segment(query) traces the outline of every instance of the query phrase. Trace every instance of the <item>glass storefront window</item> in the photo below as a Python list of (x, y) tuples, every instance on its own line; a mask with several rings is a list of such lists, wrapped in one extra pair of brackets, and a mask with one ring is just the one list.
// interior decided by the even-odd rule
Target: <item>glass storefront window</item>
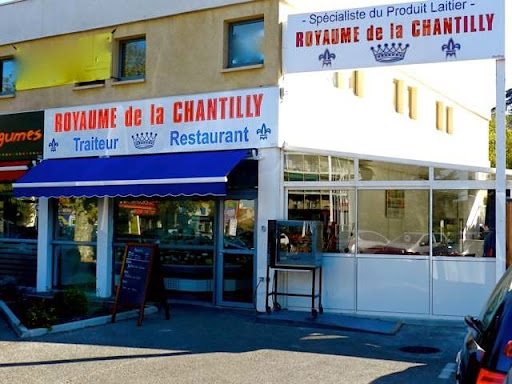
[(183, 299), (192, 299), (212, 302), (213, 288), (214, 240), (215, 227), (214, 229), (215, 202), (211, 200), (150, 198), (145, 199), (126, 198), (115, 200), (114, 232), (115, 274), (119, 275), (124, 246), (128, 242), (144, 242), (157, 243), (164, 276), (164, 283), (167, 290), (172, 291), (173, 297)]
[(293, 220), (309, 220), (320, 221), (323, 226), (323, 252), (335, 252), (340, 253), (353, 252), (350, 248), (351, 244), (351, 236), (353, 233), (355, 225), (355, 191), (351, 190), (327, 190), (323, 191), (288, 191), (288, 219)]
[(37, 239), (37, 200), (33, 199), (14, 199), (12, 195), (12, 184), (0, 184), (0, 238), (19, 239)]
[(429, 190), (358, 190), (358, 227), (356, 243), (358, 253), (405, 255), (429, 255), (430, 251), (429, 220)]
[(88, 291), (95, 292), (96, 276), (96, 251), (97, 229), (98, 212), (97, 199), (93, 198), (59, 198), (56, 202), (56, 215), (53, 248), (53, 252), (55, 265), (54, 286), (59, 289), (71, 286), (76, 286)]
[(375, 181), (386, 181), (421, 180), (429, 180), (429, 167), (382, 162), (367, 160), (360, 160), (359, 167), (359, 180), (368, 181), (370, 180)]
[(97, 220), (98, 210), (96, 198), (58, 198), (57, 217), (57, 221), (55, 229), (55, 240), (66, 240), (78, 242), (87, 242), (96, 241), (97, 233)]
[(166, 199), (117, 199), (116, 204), (115, 229), (115, 242), (137, 241), (148, 242), (156, 242), (162, 245), (213, 245), (214, 239), (214, 228), (213, 224), (214, 210), (214, 201)]
[(0, 184), (0, 278), (6, 281), (11, 281), (20, 286), (35, 287), (36, 283), (37, 251), (37, 200), (33, 199), (14, 199), (12, 193), (12, 184)]
[(353, 180), (354, 176), (354, 164), (353, 160), (349, 159), (320, 155), (316, 155), (300, 153), (285, 153), (285, 164), (284, 177), (285, 181), (340, 181)]
[(462, 181), (473, 180), (482, 181), (495, 179), (495, 175), (491, 173), (469, 171), (465, 171), (454, 169), (434, 168), (434, 179), (437, 180), (464, 180)]
[(53, 248), (56, 274), (54, 277), (54, 286), (58, 289), (63, 289), (69, 287), (78, 287), (88, 292), (96, 292), (96, 246), (72, 244), (68, 245), (56, 244)]
[(488, 200), (492, 195), (486, 190), (433, 190), (433, 229), (435, 240), (433, 251), (434, 256), (495, 257), (494, 204), (489, 204)]

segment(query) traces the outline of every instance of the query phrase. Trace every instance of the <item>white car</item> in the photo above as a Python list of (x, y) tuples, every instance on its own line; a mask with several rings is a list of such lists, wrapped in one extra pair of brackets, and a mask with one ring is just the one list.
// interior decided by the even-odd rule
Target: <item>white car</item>
[[(405, 232), (389, 242), (386, 247), (391, 253), (395, 253), (391, 250), (396, 249), (401, 251), (396, 253), (429, 255), (430, 250), (429, 234), (421, 232)], [(448, 239), (445, 235), (438, 233), (434, 233), (432, 245), (434, 256), (440, 252), (444, 253), (448, 251), (449, 245)]]
[[(367, 253), (367, 249), (376, 247), (385, 246), (390, 241), (386, 237), (377, 232), (369, 230), (359, 230), (358, 233), (357, 244), (359, 253)], [(348, 243), (348, 249), (350, 253), (355, 253), (356, 250), (355, 237), (351, 237)]]

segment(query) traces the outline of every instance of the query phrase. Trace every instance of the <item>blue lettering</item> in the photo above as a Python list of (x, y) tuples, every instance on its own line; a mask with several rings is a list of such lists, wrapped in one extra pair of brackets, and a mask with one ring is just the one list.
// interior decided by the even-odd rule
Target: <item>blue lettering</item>
[(179, 145), (178, 139), (179, 135), (178, 131), (171, 131), (170, 136), (170, 145)]

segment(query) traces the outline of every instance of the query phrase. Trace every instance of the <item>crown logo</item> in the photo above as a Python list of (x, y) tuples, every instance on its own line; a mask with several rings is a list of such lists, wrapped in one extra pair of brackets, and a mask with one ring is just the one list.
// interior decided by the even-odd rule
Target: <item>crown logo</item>
[(373, 47), (370, 48), (374, 56), (376, 61), (380, 62), (387, 63), (395, 62), (403, 60), (407, 51), (409, 44), (402, 46), (402, 42), (397, 44), (393, 43), (390, 45), (386, 43), (383, 46), (379, 44), (376, 49)]
[(322, 62), (322, 67), (327, 66), (331, 67), (332, 62), (336, 57), (337, 56), (333, 53), (329, 53), (331, 52), (327, 49), (326, 49), (323, 54), (320, 54), (318, 60)]
[(447, 58), (453, 56), (455, 59), (456, 57), (456, 51), (459, 50), (460, 50), (461, 46), (459, 43), (455, 43), (453, 39), (451, 37), (446, 45), (445, 43), (442, 47), (442, 50), (446, 52), (446, 60)]
[(156, 133), (147, 132), (145, 133), (138, 133), (134, 135), (131, 136), (135, 147), (138, 149), (148, 149), (153, 147), (154, 146), (157, 135)]

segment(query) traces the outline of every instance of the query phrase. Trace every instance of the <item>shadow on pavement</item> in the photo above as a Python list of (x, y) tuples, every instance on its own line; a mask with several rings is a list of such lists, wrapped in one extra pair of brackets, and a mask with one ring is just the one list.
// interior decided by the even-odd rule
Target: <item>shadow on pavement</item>
[[(21, 340), (14, 337), (5, 328), (0, 331), (0, 341), (12, 341), (38, 343), (65, 344), (127, 348), (126, 353), (117, 353), (106, 356), (34, 361), (0, 363), (0, 369), (19, 366), (71, 364), (93, 361), (132, 359), (147, 359), (209, 353), (239, 353), (270, 350), (341, 356), (348, 356), (381, 360), (392, 360), (416, 365), (403, 371), (384, 376), (373, 382), (381, 384), (385, 383), (414, 382), (434, 366), (439, 372), (447, 362), (452, 362), (465, 333), (465, 327), (452, 324), (444, 326), (429, 324), (414, 325), (404, 324), (398, 333), (391, 335), (386, 335), (340, 330), (310, 328), (262, 322), (258, 321), (258, 313), (250, 311), (222, 309), (183, 305), (172, 305), (171, 310), (171, 319), (166, 321), (163, 312), (156, 313), (145, 318), (142, 326), (138, 327), (134, 319), (64, 333), (52, 334), (27, 340)], [(435, 347), (441, 352), (427, 355), (405, 353), (399, 349), (409, 345), (417, 345)]]

